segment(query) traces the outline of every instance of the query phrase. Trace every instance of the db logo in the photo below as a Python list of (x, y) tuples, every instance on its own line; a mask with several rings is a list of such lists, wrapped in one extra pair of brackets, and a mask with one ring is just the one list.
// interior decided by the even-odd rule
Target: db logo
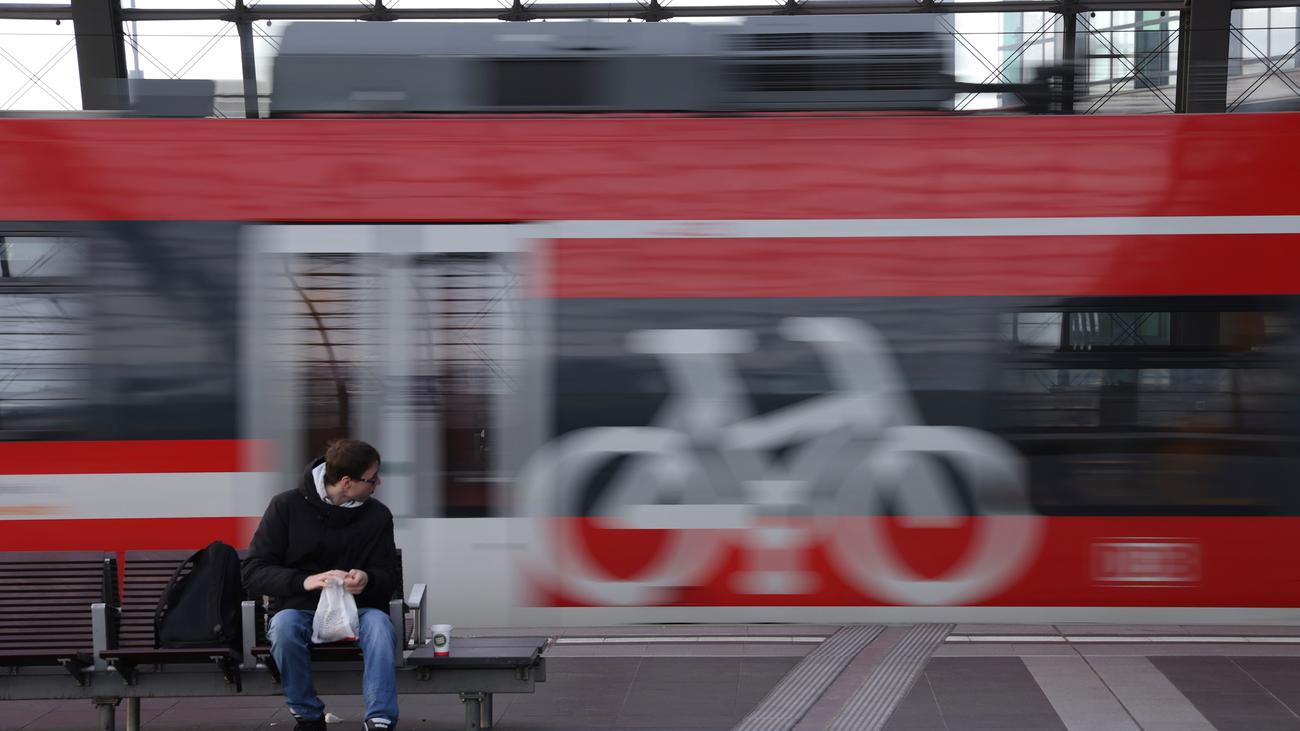
[(1142, 585), (1165, 586), (1195, 584), (1201, 579), (1201, 558), (1200, 547), (1197, 543), (1163, 539), (1122, 539), (1095, 543), (1092, 548), (1092, 577), (1095, 583), (1133, 586)]

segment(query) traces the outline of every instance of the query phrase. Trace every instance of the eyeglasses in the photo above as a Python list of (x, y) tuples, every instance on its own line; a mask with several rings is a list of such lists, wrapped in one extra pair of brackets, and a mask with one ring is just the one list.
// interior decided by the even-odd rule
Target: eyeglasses
[(354, 478), (356, 481), (365, 483), (370, 485), (372, 488), (377, 486), (380, 482), (380, 478), (377, 473), (373, 478)]

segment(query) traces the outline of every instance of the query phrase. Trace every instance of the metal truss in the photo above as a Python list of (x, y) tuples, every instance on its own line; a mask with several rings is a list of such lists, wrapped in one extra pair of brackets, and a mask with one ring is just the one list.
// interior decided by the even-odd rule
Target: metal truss
[[(414, 8), (388, 7), (383, 0), (359, 2), (355, 5), (278, 5), (273, 2), (260, 2), (250, 7), (220, 8), (188, 8), (179, 0), (176, 8), (122, 8), (121, 19), (126, 21), (203, 20), (245, 21), (346, 20), (379, 21), (412, 20), (497, 20), (514, 21), (584, 19), (630, 19), (646, 21), (788, 15), (920, 13), (958, 14), (963, 13), (1041, 12), (1060, 14), (1121, 10), (1185, 10), (1188, 0), (1019, 0), (972, 2), (955, 2), (951, 0), (885, 0), (881, 2), (854, 0), (773, 0), (733, 6), (677, 6), (666, 0), (617, 1), (603, 4), (548, 3), (513, 0), (510, 8)], [(15, 2), (0, 2), (0, 18), (65, 20), (72, 18), (71, 5), (43, 5)], [(1232, 8), (1295, 7), (1298, 0), (1233, 0)]]

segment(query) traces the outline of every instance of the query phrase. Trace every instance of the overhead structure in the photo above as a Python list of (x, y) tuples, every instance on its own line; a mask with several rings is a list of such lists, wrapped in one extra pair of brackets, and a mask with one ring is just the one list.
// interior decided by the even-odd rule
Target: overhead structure
[[(1292, 8), (1298, 0), (1023, 0), (959, 2), (941, 0), (760, 0), (734, 5), (666, 0), (617, 0), (607, 3), (551, 2), (547, 0), (502, 0), (495, 6), (456, 7), (456, 0), (420, 7), (387, 0), (359, 0), (353, 3), (277, 3), (273, 0), (228, 0), (224, 4), (200, 7), (177, 0), (173, 7), (122, 7), (122, 0), (69, 0), (61, 5), (0, 1), (0, 18), (70, 20), (74, 23), (84, 109), (115, 109), (124, 104), (124, 22), (213, 20), (234, 24), (240, 44), (245, 116), (259, 116), (254, 51), (255, 23), (309, 20), (351, 20), (373, 22), (416, 20), (469, 20), (523, 22), (582, 19), (656, 22), (749, 17), (933, 13), (948, 15), (971, 13), (1045, 13), (1060, 19), (1051, 32), (1058, 36), (1053, 52), (1063, 64), (1084, 67), (1097, 55), (1084, 49), (1079, 35), (1095, 36), (1108, 30), (1087, 22), (1092, 15), (1111, 11), (1137, 11), (1178, 17), (1177, 30), (1168, 33), (1177, 43), (1176, 99), (1167, 104), (1172, 112), (1228, 112), (1230, 55), (1243, 52), (1242, 29), (1233, 26), (1233, 11), (1255, 8)], [(1174, 51), (1174, 40), (1155, 49), (1138, 49), (1122, 78), (1150, 89), (1146, 61), (1139, 61), (1137, 53)], [(1004, 82), (1006, 57), (987, 63), (993, 83)], [(1278, 76), (1282, 63), (1264, 58), (1265, 76)], [(954, 26), (949, 28), (959, 46), (968, 47)], [(1070, 114), (1076, 100), (1070, 99), (1060, 110)], [(1003, 50), (1007, 56), (1019, 56), (1024, 49)], [(1116, 58), (1126, 52), (1112, 47), (1109, 52)], [(1077, 91), (1083, 88), (1082, 80), (1070, 82)], [(1114, 45), (1108, 38), (1099, 44), (1103, 48)], [(1095, 106), (1080, 107), (1079, 112), (1095, 111)], [(1114, 95), (1103, 89), (1103, 101)]]
[(1189, 112), (1219, 113), (1226, 111), (1229, 47), (1232, 0), (1191, 0), (1181, 14), (1181, 26), (1186, 29), (1179, 50), (1179, 74), (1176, 95), (1177, 112)]
[(122, 107), (122, 101), (119, 97), (126, 74), (125, 46), (121, 16), (120, 0), (71, 0), (71, 10), (74, 29), (83, 108), (89, 110), (112, 110)]

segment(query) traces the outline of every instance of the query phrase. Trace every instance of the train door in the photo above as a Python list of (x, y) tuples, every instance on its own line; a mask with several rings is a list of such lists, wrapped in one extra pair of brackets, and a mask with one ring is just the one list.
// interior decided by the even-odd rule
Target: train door
[(395, 515), (407, 584), (417, 581), (457, 588), (454, 592), (433, 592), (431, 610), (444, 618), (473, 617), (475, 624), (507, 624), (510, 601), (508, 520), (504, 518), (506, 475), (510, 474), (506, 435), (528, 410), (523, 404), (524, 301), (531, 249), (527, 226), (284, 225), (255, 227), (246, 238), (243, 274), (245, 312), (243, 434), (273, 450), (284, 489), (301, 481), (305, 465), (335, 439), (348, 436), (372, 442), (383, 455), (379, 496)]

